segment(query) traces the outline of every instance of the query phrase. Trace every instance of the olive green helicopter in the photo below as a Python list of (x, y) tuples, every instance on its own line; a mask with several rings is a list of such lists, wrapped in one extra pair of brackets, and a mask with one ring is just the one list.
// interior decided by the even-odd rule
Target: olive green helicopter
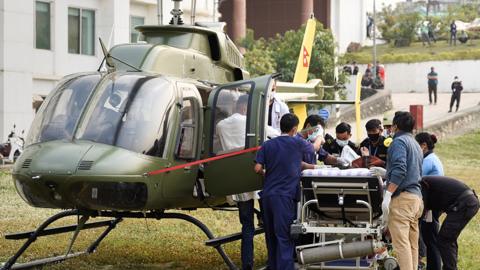
[[(170, 210), (193, 210), (199, 208), (225, 209), (228, 195), (261, 189), (262, 180), (251, 168), (255, 152), (267, 136), (268, 103), (271, 96), (275, 75), (250, 78), (243, 65), (243, 56), (233, 42), (220, 27), (199, 23), (184, 25), (181, 17), (180, 0), (175, 0), (170, 25), (148, 25), (135, 27), (140, 32), (139, 43), (117, 45), (108, 50), (100, 40), (105, 57), (97, 71), (74, 74), (63, 78), (42, 104), (30, 128), (23, 153), (15, 163), (12, 173), (14, 184), (19, 195), (32, 207), (67, 209), (49, 218), (34, 231), (6, 235), (6, 239), (26, 239), (25, 244), (5, 263), (0, 266), (1, 270), (26, 268), (59, 261), (95, 251), (101, 241), (125, 218), (182, 219), (198, 226), (208, 237), (207, 245), (216, 248), (230, 269), (237, 269), (222, 248), (222, 244), (240, 239), (240, 234), (216, 238), (205, 225), (195, 218), (184, 213), (175, 213)], [(244, 147), (230, 149), (222, 145), (216, 126), (218, 122), (234, 114), (236, 101), (242, 96), (248, 97), (246, 114), (245, 139)], [(67, 232), (73, 232), (71, 243), (64, 255), (22, 263), (15, 262), (37, 238)], [(321, 98), (323, 94), (322, 81), (313, 79), (309, 84), (278, 82), (277, 90), (298, 100), (299, 96)], [(84, 251), (72, 252), (72, 247), (80, 230), (105, 227), (103, 233)], [(70, 216), (78, 216), (78, 223), (70, 226), (47, 228), (52, 222)], [(107, 221), (86, 222), (92, 217), (111, 217)]]

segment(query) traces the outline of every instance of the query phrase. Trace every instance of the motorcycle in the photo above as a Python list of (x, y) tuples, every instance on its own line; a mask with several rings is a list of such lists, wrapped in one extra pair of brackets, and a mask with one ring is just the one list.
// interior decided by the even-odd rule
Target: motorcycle
[(21, 154), (23, 151), (23, 147), (25, 142), (23, 137), (24, 131), (23, 129), (21, 135), (23, 136), (18, 136), (15, 132), (16, 125), (14, 125), (13, 129), (8, 136), (7, 142), (6, 143), (0, 144), (0, 158), (8, 162), (10, 162), (14, 163)]

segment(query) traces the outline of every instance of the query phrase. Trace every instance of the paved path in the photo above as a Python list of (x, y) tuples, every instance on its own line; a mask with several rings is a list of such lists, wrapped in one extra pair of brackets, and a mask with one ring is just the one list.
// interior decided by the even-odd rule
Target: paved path
[[(436, 105), (429, 105), (428, 97), (428, 93), (392, 93), (393, 111), (409, 111), (409, 105), (423, 105), (424, 120), (424, 126), (425, 126), (434, 121), (444, 118), (453, 113), (448, 113), (451, 94), (443, 93), (438, 94)], [(462, 93), (460, 107), (458, 113), (462, 112), (462, 110), (476, 106), (480, 104), (480, 93)], [(362, 119), (361, 130), (360, 136), (361, 140), (366, 137), (365, 124), (368, 120), (375, 118), (382, 120), (384, 114)], [(352, 126), (352, 140), (356, 142), (356, 132), (355, 123), (350, 123)], [(330, 134), (334, 134), (335, 124), (333, 123), (329, 123), (327, 130)]]

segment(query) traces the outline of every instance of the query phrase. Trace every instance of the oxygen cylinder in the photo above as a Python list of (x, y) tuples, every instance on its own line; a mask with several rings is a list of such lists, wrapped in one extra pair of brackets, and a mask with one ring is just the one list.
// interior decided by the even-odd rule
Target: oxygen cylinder
[(373, 240), (368, 240), (366, 241), (361, 241), (357, 242), (345, 243), (341, 242), (337, 244), (333, 244), (325, 246), (319, 246), (305, 249), (298, 252), (298, 256), (300, 263), (305, 264), (311, 264), (330, 261), (346, 258), (350, 258), (361, 257), (369, 255), (378, 252), (385, 245), (381, 242)]

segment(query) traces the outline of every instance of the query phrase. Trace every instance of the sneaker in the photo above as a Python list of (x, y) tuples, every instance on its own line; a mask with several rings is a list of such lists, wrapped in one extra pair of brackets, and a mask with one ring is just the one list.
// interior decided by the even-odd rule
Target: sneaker
[(451, 108), (448, 112), (449, 113), (453, 112), (452, 111)]

